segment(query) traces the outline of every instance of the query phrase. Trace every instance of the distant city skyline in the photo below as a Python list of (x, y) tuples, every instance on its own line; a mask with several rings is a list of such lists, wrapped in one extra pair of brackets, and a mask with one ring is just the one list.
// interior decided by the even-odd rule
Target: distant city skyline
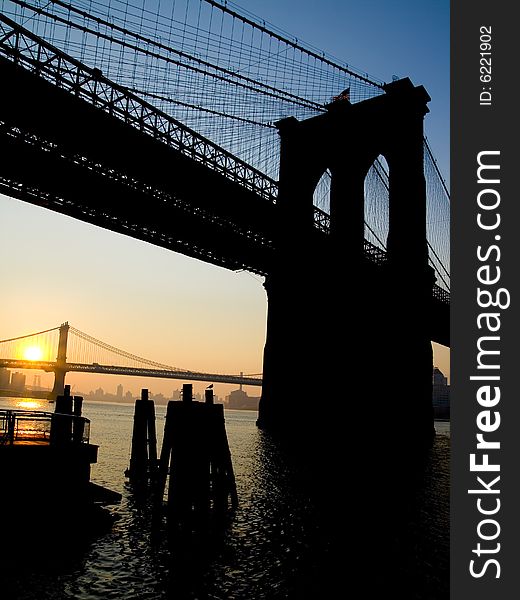
[[(167, 399), (179, 400), (181, 396), (183, 383), (192, 383), (194, 395), (202, 399), (208, 384), (199, 382), (178, 381), (177, 387), (170, 385), (170, 391), (158, 391), (153, 385), (155, 378), (122, 377), (118, 375), (105, 375), (105, 385), (100, 385), (95, 388), (87, 386), (81, 387), (76, 383), (69, 381), (72, 395), (82, 395), (86, 398), (99, 397), (109, 397), (130, 402), (140, 397), (142, 388), (149, 390), (150, 397), (161, 396)], [(11, 377), (16, 374), (16, 385), (11, 387), (18, 390), (19, 388), (34, 389), (34, 385), (30, 383), (38, 377), (39, 383), (38, 388), (51, 391), (54, 380), (53, 374), (29, 370), (19, 371), (0, 368), (0, 389), (7, 389), (5, 373), (10, 371)], [(259, 393), (259, 388), (255, 387), (232, 384), (218, 384), (213, 384), (215, 397), (223, 399), (236, 392), (255, 398)], [(449, 381), (442, 369), (434, 364), (433, 370), (434, 400), (437, 392), (435, 386), (449, 386)], [(70, 380), (79, 375), (85, 376), (83, 383), (88, 383), (88, 379), (93, 376), (83, 373), (69, 373)], [(139, 388), (136, 384), (136, 380), (143, 383)], [(125, 385), (120, 381), (124, 381)]]
[[(140, 397), (141, 389), (149, 389), (151, 397), (159, 394), (169, 398), (178, 399), (183, 383), (192, 383), (194, 394), (202, 395), (210, 382), (176, 380), (115, 375), (94, 375), (86, 373), (69, 372), (66, 377), (66, 384), (70, 386), (72, 394), (82, 394), (86, 397), (94, 393), (101, 388), (105, 394), (118, 398), (127, 397), (129, 393), (133, 399)], [(16, 373), (17, 389), (21, 386), (29, 390), (34, 389), (35, 377), (39, 380), (38, 389), (51, 391), (54, 383), (54, 374), (36, 370), (6, 369), (0, 367), (0, 389), (8, 389), (6, 383), (9, 379), (5, 377), (6, 372), (11, 374), (11, 379)], [(258, 395), (260, 388), (253, 386), (239, 386), (235, 384), (214, 383), (213, 388), (216, 396), (224, 397), (232, 391), (243, 388), (249, 391), (250, 395)], [(158, 386), (159, 381), (162, 385)]]
[[(0, 278), (4, 285), (3, 310), (0, 316), (0, 338), (4, 339), (55, 326), (67, 320), (83, 331), (125, 350), (156, 361), (196, 371), (231, 373), (258, 373), (262, 371), (267, 305), (262, 279), (249, 273), (229, 271), (0, 195), (0, 249), (4, 259), (0, 266)], [(449, 182), (449, 2), (419, 3), (410, 1), (350, 3), (337, 0), (324, 0), (318, 7), (309, 0), (251, 0), (238, 4), (295, 36), (334, 55), (382, 80), (390, 81), (393, 75), (410, 77), (415, 84), (423, 84), (431, 95), (430, 112), (425, 119), (425, 131), (443, 174)], [(66, 381), (78, 389), (115, 388), (117, 384), (107, 383), (113, 377), (68, 373)], [(165, 395), (171, 389), (171, 380), (133, 380), (131, 388), (136, 395), (143, 386)], [(449, 351), (434, 344), (435, 363), (449, 378)], [(217, 395), (225, 396), (234, 386), (222, 386)], [(289, 374), (305, 380), (305, 373)], [(406, 378), (406, 357), (403, 357), (403, 372)], [(42, 385), (51, 376), (42, 373)], [(385, 350), (393, 352), (390, 339)], [(204, 384), (194, 385), (196, 390), (204, 389)]]

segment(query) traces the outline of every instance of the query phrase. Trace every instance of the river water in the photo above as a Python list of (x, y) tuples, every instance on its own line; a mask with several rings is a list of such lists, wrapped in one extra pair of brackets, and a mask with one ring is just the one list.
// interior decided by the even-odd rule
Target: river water
[[(82, 552), (49, 564), (48, 557), (33, 558), (2, 574), (0, 597), (5, 600), (46, 600), (165, 599), (204, 598), (234, 600), (293, 598), (320, 598), (317, 585), (307, 596), (305, 587), (326, 559), (327, 541), (321, 530), (320, 520), (309, 498), (292, 480), (290, 470), (284, 466), (270, 438), (256, 428), (256, 411), (225, 411), (226, 425), (238, 490), (239, 506), (229, 523), (215, 539), (194, 541), (177, 549), (151, 537), (149, 507), (135, 498), (124, 477), (129, 461), (133, 413), (133, 405), (87, 402), (82, 414), (91, 420), (91, 443), (99, 444), (98, 463), (92, 467), (91, 480), (123, 494), (122, 503), (109, 509), (117, 518), (110, 532), (97, 538)], [(449, 527), (449, 423), (435, 423), (438, 434), (432, 452), (420, 506), (409, 525), (414, 551), (403, 560), (414, 561), (415, 599), (440, 600), (448, 597)], [(0, 408), (18, 408), (52, 410), (53, 405), (41, 400), (0, 398)], [(160, 444), (166, 406), (156, 406), (158, 435)], [(397, 418), (392, 427), (398, 432), (400, 423)]]

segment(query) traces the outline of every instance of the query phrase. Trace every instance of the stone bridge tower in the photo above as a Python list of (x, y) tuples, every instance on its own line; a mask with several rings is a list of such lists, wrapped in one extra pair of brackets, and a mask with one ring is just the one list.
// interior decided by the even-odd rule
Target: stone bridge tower
[[(291, 117), (278, 122), (281, 145), (277, 260), (267, 280), (268, 316), (264, 364), (264, 381), (258, 425), (272, 431), (279, 430), (284, 438), (296, 432), (306, 437), (329, 431), (331, 425), (361, 432), (358, 442), (387, 438), (390, 419), (400, 419), (407, 446), (429, 444), (434, 429), (431, 403), (432, 355), (429, 326), (433, 273), (428, 264), (426, 229), (426, 196), (423, 166), (423, 121), (430, 98), (423, 86), (415, 87), (408, 78), (385, 85), (384, 94), (352, 105), (347, 99), (330, 103), (327, 113), (301, 122)], [(370, 167), (381, 154), (389, 166), (389, 188), (387, 260), (381, 267), (364, 258), (364, 181)], [(331, 173), (330, 212), (330, 235), (324, 236), (314, 228), (313, 192), (326, 169)]]

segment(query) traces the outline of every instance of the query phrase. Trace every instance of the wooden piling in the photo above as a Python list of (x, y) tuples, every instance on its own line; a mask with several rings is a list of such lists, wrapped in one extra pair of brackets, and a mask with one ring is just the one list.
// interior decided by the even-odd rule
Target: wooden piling
[(156, 497), (159, 504), (162, 503), (169, 468), (173, 434), (172, 428), (175, 421), (174, 414), (176, 403), (170, 401), (167, 406), (167, 410), (165, 422), (163, 440), (159, 462), (159, 467), (156, 488)]
[(205, 521), (212, 513), (222, 515), (227, 509), (237, 507), (238, 499), (225, 426), (223, 406), (213, 404), (213, 394), (206, 394), (206, 402), (193, 402), (192, 397), (192, 386), (188, 384), (183, 389), (183, 401), (172, 401), (168, 404), (156, 491), (156, 499), (162, 504), (168, 471), (169, 477), (167, 494), (168, 516), (169, 525), (195, 527)]
[(193, 385), (191, 384), (183, 384), (182, 393), (182, 401), (186, 403), (191, 403), (193, 400)]
[(74, 396), (73, 401), (73, 412), (74, 418), (73, 422), (72, 441), (75, 443), (81, 443), (82, 439), (83, 439), (85, 423), (83, 419), (79, 418), (82, 414), (83, 397), (79, 396)]
[(155, 413), (154, 402), (148, 398), (148, 389), (143, 389), (141, 393), (141, 398), (135, 401), (134, 417), (130, 466), (126, 473), (132, 483), (145, 483), (149, 477), (154, 477), (157, 466), (157, 445), (155, 421)]
[(54, 414), (52, 416), (51, 420), (50, 441), (51, 445), (61, 445), (70, 443), (72, 441), (73, 419), (73, 399), (70, 393), (70, 385), (65, 385), (64, 394), (56, 397)]
[(70, 385), (65, 385), (64, 391), (64, 395), (58, 395), (55, 402), (55, 413), (71, 415), (73, 414), (73, 398), (70, 394)]
[(155, 406), (153, 401), (149, 401), (147, 407), (148, 407), (147, 416), (147, 431), (148, 453), (148, 466), (150, 478), (155, 479), (157, 475), (158, 466), (157, 447), (156, 422)]
[(238, 507), (238, 498), (231, 456), (225, 427), (224, 408), (222, 404), (215, 404), (211, 415), (212, 423), (210, 429), (210, 435), (212, 436), (210, 461), (212, 466), (212, 478), (213, 502), (221, 510), (226, 510), (228, 498), (233, 508)]

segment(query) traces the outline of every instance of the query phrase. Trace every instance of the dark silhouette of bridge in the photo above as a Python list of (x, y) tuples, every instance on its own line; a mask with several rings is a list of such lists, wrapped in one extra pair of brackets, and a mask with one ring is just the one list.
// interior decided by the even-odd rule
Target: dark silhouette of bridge
[(36, 369), (55, 373), (55, 381), (50, 397), (55, 399), (57, 395), (64, 395), (66, 372), (75, 372), (161, 378), (203, 382), (258, 386), (262, 386), (262, 379), (255, 375), (207, 373), (174, 367), (146, 359), (119, 349), (95, 338), (71, 326), (66, 322), (59, 326), (43, 331), (5, 340), (0, 340), (0, 367), (22, 369)]
[[(210, 25), (191, 30), (187, 10), (182, 34), (159, 13), (153, 20), (121, 15), (107, 6), (107, 15), (62, 1), (40, 4), (13, 0), (0, 18), (0, 78), (5, 92), (0, 97), (0, 190), (5, 194), (232, 270), (244, 269), (265, 276), (269, 303), (260, 423), (271, 429), (284, 428), (292, 417), (290, 401), (281, 401), (288, 371), (330, 378), (332, 388), (340, 386), (345, 364), (352, 364), (360, 379), (350, 393), (381, 399), (406, 355), (409, 388), (415, 391), (405, 409), (415, 437), (424, 439), (431, 430), (431, 340), (449, 346), (448, 192), (422, 133), (429, 95), (406, 78), (384, 85), (213, 1), (201, 2), (222, 15), (220, 35)], [(265, 47), (250, 37), (248, 63), (244, 63), (244, 30), (268, 37), (270, 63), (264, 60)], [(369, 364), (380, 376), (368, 383), (364, 376)], [(293, 59), (281, 59), (280, 48), (291, 49)], [(348, 83), (350, 92), (330, 101)], [(264, 106), (261, 118), (251, 107)], [(242, 128), (240, 135), (222, 123)]]

